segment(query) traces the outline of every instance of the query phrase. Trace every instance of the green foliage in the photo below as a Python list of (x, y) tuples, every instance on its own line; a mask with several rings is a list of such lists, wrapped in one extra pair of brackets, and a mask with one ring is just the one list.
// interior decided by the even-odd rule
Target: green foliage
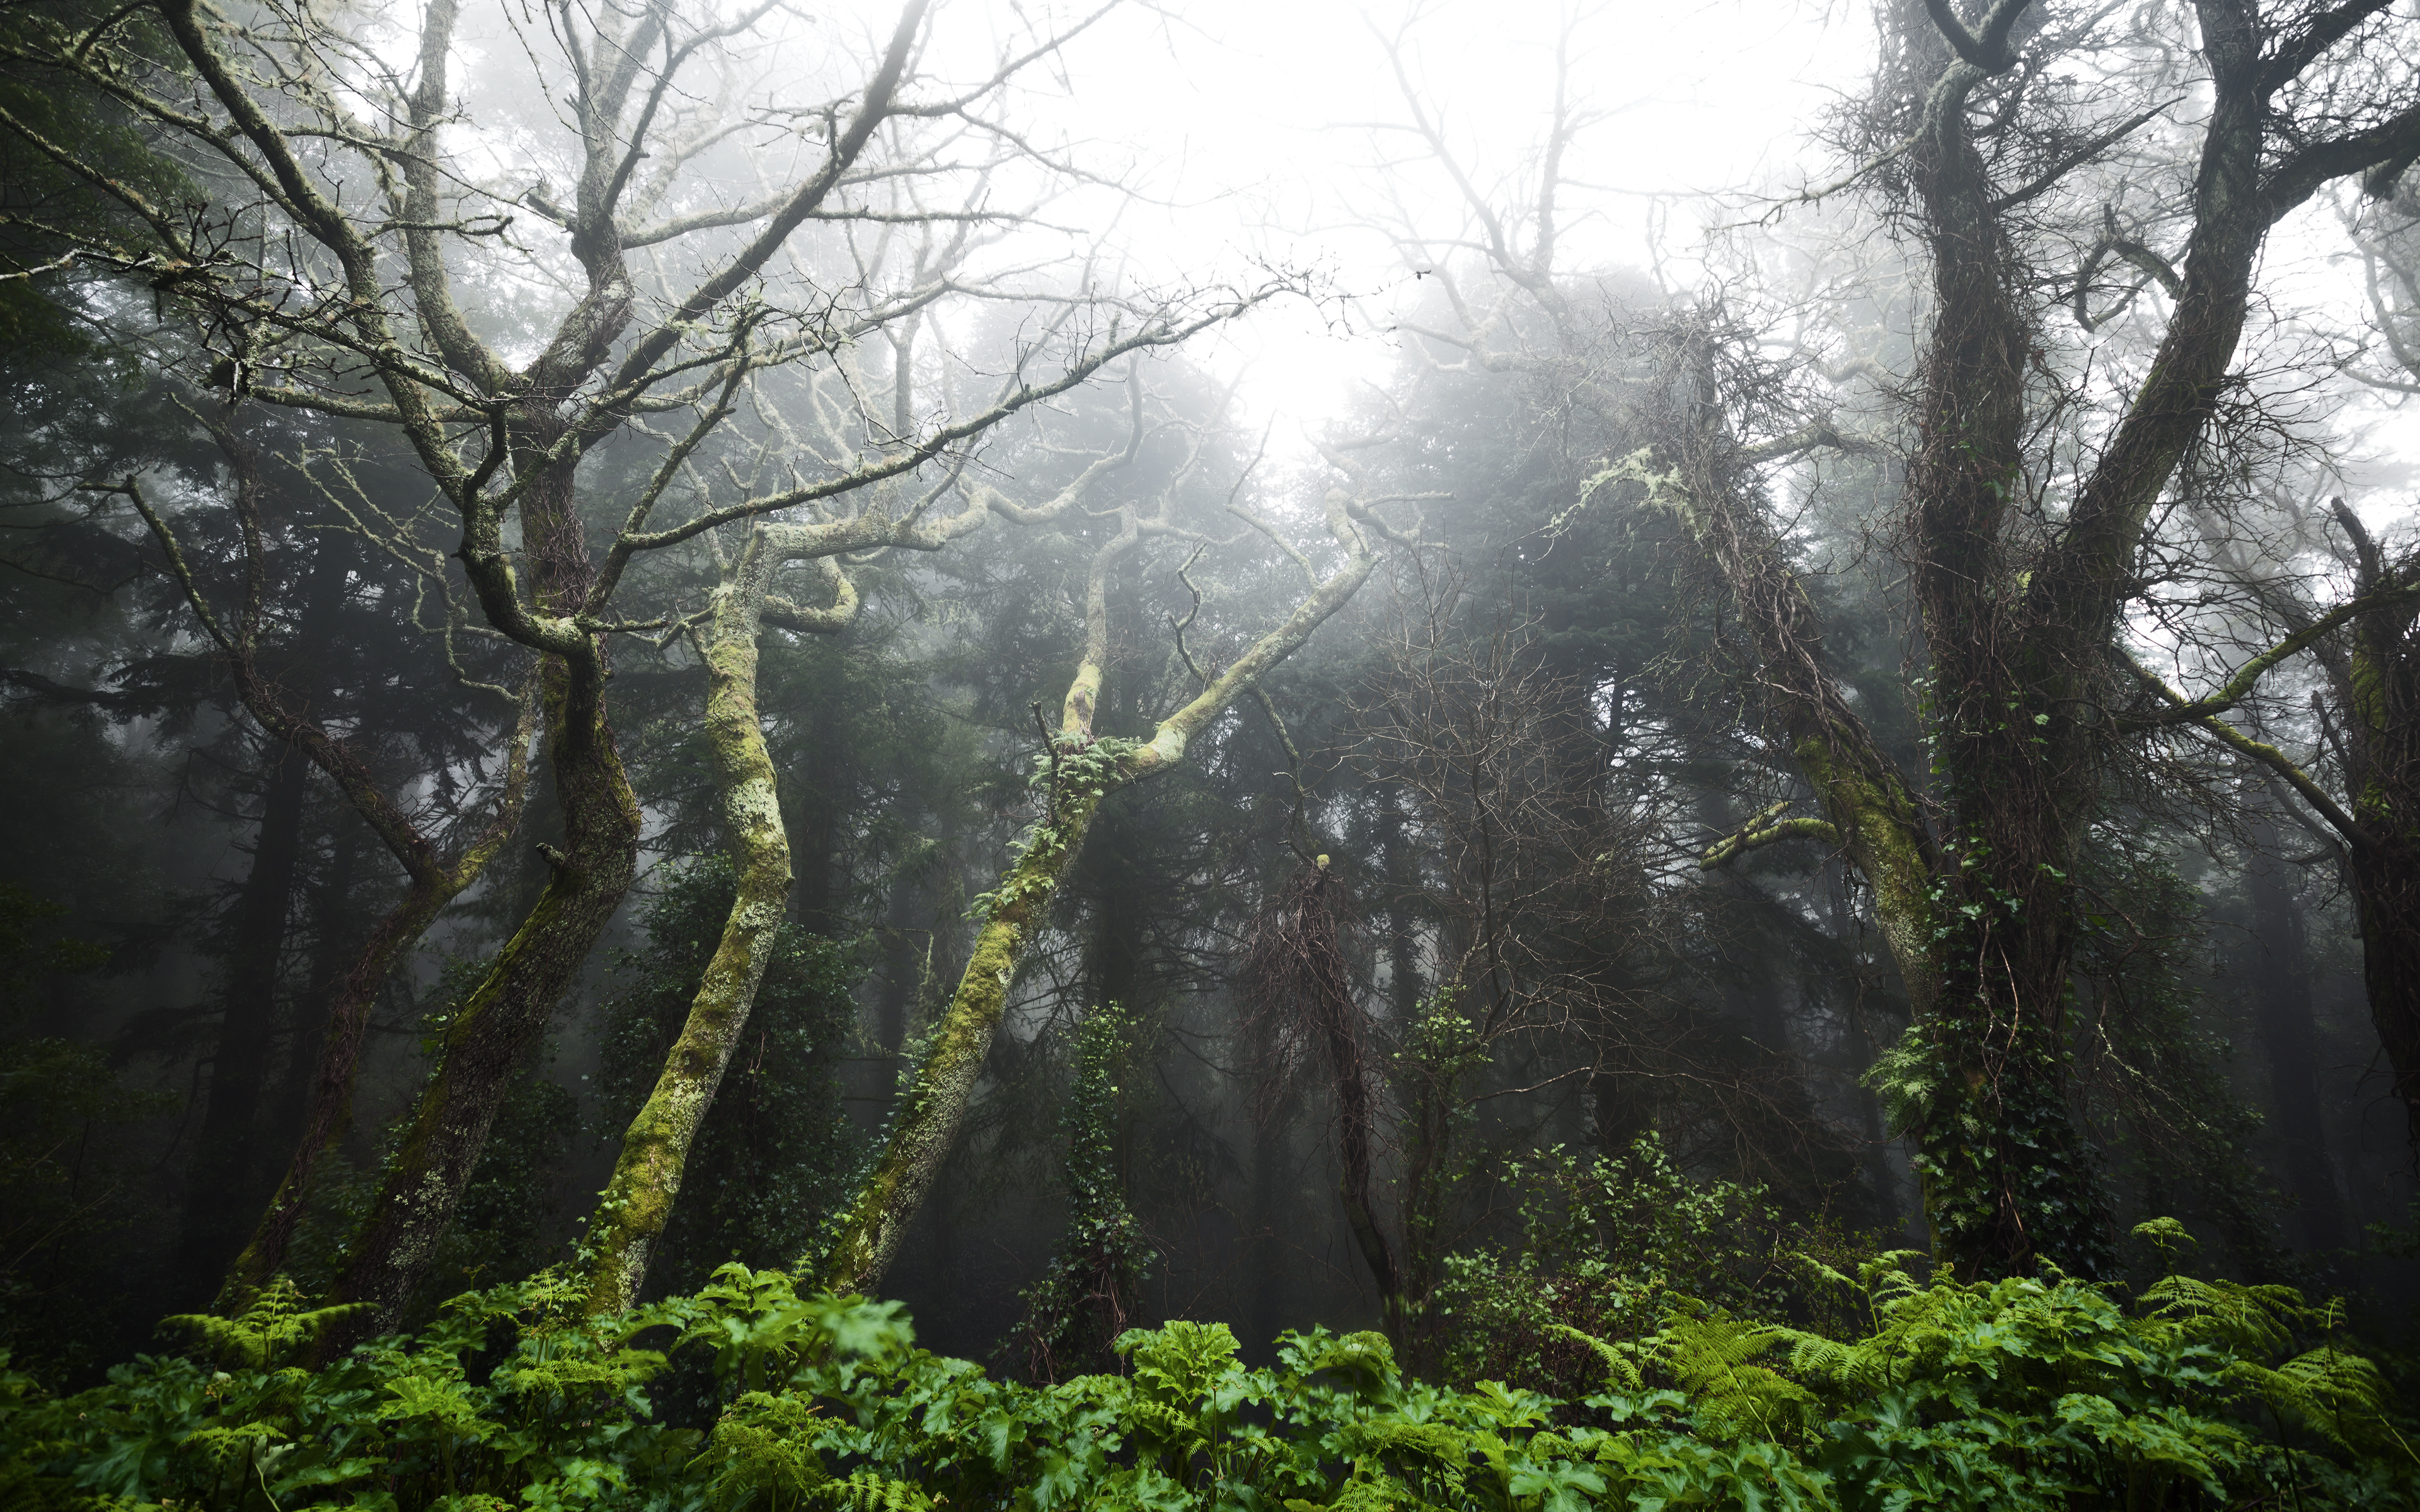
[[(27, 133), (64, 147), (155, 206), (173, 208), (198, 199), (198, 189), (173, 158), (160, 151), (116, 102), (65, 69), (26, 67), (26, 57), (66, 52), (87, 27), (126, 19), (123, 11), (88, 0), (54, 0), (39, 7), (15, 5), (0, 8), (0, 39), (5, 39), (7, 62), (0, 65), (0, 109), (16, 128), (0, 133), (0, 268), (14, 272), (47, 264), (70, 247), (102, 245), (130, 257), (158, 251), (148, 228), (125, 208), (25, 139)], [(76, 302), (70, 277), (57, 276), (0, 282), (0, 351), (18, 361), (85, 354), (92, 349), (63, 305)], [(105, 43), (98, 50), (105, 59), (126, 45), (141, 47), (158, 36), (156, 23), (145, 17), (119, 32), (124, 43)], [(163, 276), (155, 287), (173, 293), (173, 279)]]
[[(658, 1294), (699, 1288), (725, 1260), (771, 1264), (800, 1253), (825, 1213), (844, 1195), (838, 1177), (849, 1168), (852, 1136), (842, 1109), (834, 1058), (853, 1020), (856, 949), (785, 923), (775, 936), (746, 1030), (696, 1140), (688, 1168), (714, 1176), (689, 1183), (650, 1261), (650, 1288)], [(615, 959), (616, 994), (605, 1004), (600, 1032), (599, 1124), (615, 1137), (644, 1101), (688, 1016), (696, 987), (721, 934), (737, 888), (730, 861), (720, 856), (659, 872), (660, 887), (641, 915), (647, 944)]]
[(1051, 887), (1050, 864), (1065, 851), (1077, 828), (1076, 815), (1087, 815), (1120, 780), (1122, 764), (1140, 747), (1139, 741), (1105, 735), (1092, 740), (1054, 740), (1048, 749), (1037, 756), (1030, 785), (1045, 810), (1015, 845), (1005, 880), (999, 890), (977, 895), (970, 903), (969, 918), (986, 921), (997, 911), (1046, 892)]
[[(2017, 1508), (2279, 1504), (2345, 1508), (2420, 1505), (2420, 1469), (2368, 1364), (2335, 1347), (2332, 1316), (2291, 1291), (2168, 1275), (2133, 1304), (2068, 1277), (1920, 1285), (1889, 1255), (1816, 1279), (1845, 1293), (1864, 1322), (1839, 1334), (1789, 1328), (1677, 1299), (1653, 1335), (1587, 1346), (1617, 1379), (1574, 1401), (1486, 1381), (1464, 1390), (1404, 1379), (1382, 1335), (1287, 1335), (1274, 1369), (1246, 1369), (1224, 1325), (1178, 1322), (1118, 1339), (1126, 1372), (1027, 1387), (919, 1350), (896, 1304), (796, 1294), (786, 1275), (727, 1265), (700, 1291), (603, 1320), (582, 1317), (582, 1289), (553, 1274), (452, 1300), (417, 1337), (379, 1339), (317, 1373), (280, 1362), (323, 1319), (273, 1288), (240, 1318), (198, 1324), (223, 1367), (176, 1356), (138, 1357), (96, 1389), (61, 1399), (0, 1368), (0, 1494), (32, 1512), (225, 1512), (342, 1505), (414, 1512), (582, 1506), (670, 1512), (788, 1512), (828, 1508), (1303, 1512), (1322, 1508), (1574, 1512), (1620, 1507)], [(652, 1401), (671, 1361), (687, 1357), (715, 1381), (717, 1412), (703, 1430), (667, 1426)]]
[(1044, 1275), (1022, 1294), (1025, 1315), (1004, 1348), (1022, 1350), (1028, 1376), (1038, 1381), (1057, 1380), (1073, 1365), (1103, 1361), (1112, 1340), (1128, 1335), (1124, 1325), (1139, 1304), (1140, 1289), (1155, 1256), (1128, 1202), (1119, 1159), (1122, 1078), (1140, 1070), (1132, 1063), (1136, 1026), (1133, 1015), (1113, 1002), (1088, 1013), (1073, 1035), (1074, 1075), (1061, 1123), (1069, 1144), (1063, 1173), (1069, 1214), (1061, 1243)]
[(1854, 1264), (1859, 1247), (1827, 1227), (1787, 1222), (1763, 1188), (1726, 1180), (1699, 1183), (1679, 1170), (1652, 1134), (1621, 1157), (1575, 1156), (1559, 1146), (1507, 1172), (1518, 1198), (1522, 1233), (1516, 1244), (1446, 1257), (1437, 1305), (1447, 1335), (1444, 1373), (1458, 1382), (1492, 1377), (1566, 1397), (1586, 1395), (1612, 1369), (1620, 1377), (1638, 1341), (1657, 1331), (1668, 1311), (1683, 1304), (1760, 1317), (1791, 1316), (1829, 1323), (1838, 1309), (1828, 1290), (1806, 1286), (1803, 1255), (1819, 1254)]
[(170, 1316), (163, 1323), (195, 1334), (209, 1354), (240, 1368), (260, 1371), (272, 1370), (296, 1357), (334, 1323), (346, 1316), (369, 1309), (370, 1304), (349, 1304), (317, 1309), (304, 1308), (302, 1295), (288, 1277), (278, 1276), (264, 1287), (241, 1314), (230, 1319), (207, 1314)]
[[(2018, 1011), (2001, 999), (2003, 982), (1983, 965), (1995, 958), (1994, 930), (2015, 931), (2027, 905), (2006, 873), (2011, 865), (1979, 831), (1947, 839), (1943, 852), (1957, 864), (1929, 887), (1930, 954), (1943, 972), (1937, 1003), (1868, 1074), (1898, 1130), (1915, 1135), (1912, 1162), (1926, 1193), (1926, 1211), (1940, 1253), (1975, 1273), (2004, 1271), (2019, 1250), (2094, 1276), (2109, 1273), (2115, 1260), (2098, 1199), (2101, 1156), (2076, 1129), (2067, 1097), (2072, 1051), (2054, 1014)], [(1937, 729), (1929, 734), (1934, 773), (1954, 801), (1958, 779)], [(2066, 889), (2066, 874), (2040, 862), (2050, 881)]]

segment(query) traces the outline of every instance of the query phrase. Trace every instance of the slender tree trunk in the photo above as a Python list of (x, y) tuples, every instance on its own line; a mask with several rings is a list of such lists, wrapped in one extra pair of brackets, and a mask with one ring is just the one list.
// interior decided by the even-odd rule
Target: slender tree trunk
[(272, 1103), (271, 1127), (282, 1141), (298, 1137), (307, 1116), (314, 1070), (325, 1038), (325, 1028), (345, 977), (361, 948), (351, 906), (362, 838), (332, 836), (330, 872), (313, 902), (315, 940), (309, 975), (310, 990), (297, 1004), (289, 1019), (286, 1062)]
[(1354, 521), (1355, 503), (1339, 490), (1326, 501), (1329, 531), (1348, 552), (1343, 565), (1313, 587), (1284, 622), (1225, 667), (1196, 698), (1158, 723), (1148, 742), (1098, 741), (1093, 732), (1108, 655), (1107, 585), (1110, 567), (1140, 539), (1137, 517), (1127, 510), (1120, 532), (1095, 554), (1087, 583), (1085, 648), (1063, 704), (1062, 725), (1047, 752), (1047, 809), (990, 900), (989, 913), (925, 1060), (895, 1106), (884, 1146), (852, 1200), (837, 1216), (830, 1248), (799, 1262), (833, 1292), (860, 1291), (875, 1286), (896, 1255), (907, 1227), (951, 1150), (1024, 958), (1041, 931), (1108, 794), (1166, 771), (1184, 757), (1189, 742), (1351, 599), (1377, 564), (1368, 538)]
[(182, 1288), (199, 1292), (236, 1243), (254, 1194), (255, 1143), (267, 1063), (275, 1026), (275, 992), (301, 852), (303, 811), (311, 766), (284, 741), (267, 747), (264, 807), (250, 871), (239, 897), (232, 932), (223, 1019), (213, 1056), (205, 1119), (198, 1137), (177, 1265)]
[(2420, 1150), (2420, 838), (2407, 832), (2393, 833), (2353, 850), (2352, 874), (2363, 944), (2365, 980), (2372, 1017), (2386, 1057), (2391, 1093), (2406, 1107), (2409, 1142)]
[(801, 1267), (819, 1271), (822, 1286), (836, 1293), (863, 1290), (876, 1285), (897, 1254), (907, 1227), (948, 1156), (1003, 1013), (1016, 972), (1047, 919), (1062, 885), (1086, 841), (1106, 789), (1087, 786), (1059, 793), (1055, 823), (1044, 823), (1004, 877), (930, 1051), (894, 1106), (883, 1149), (849, 1206), (840, 1215), (838, 1237), (827, 1255), (803, 1257)]
[[(642, 816), (615, 745), (605, 704), (606, 653), (596, 636), (576, 652), (544, 656), (538, 686), (548, 752), (565, 827), (564, 849), (548, 855), (551, 875), (539, 899), (440, 1039), (436, 1066), (390, 1162), (380, 1188), (349, 1247), (354, 1259), (337, 1286), (335, 1300), (372, 1304), (321, 1338), (322, 1357), (370, 1333), (396, 1327), (451, 1223), (501, 1103), (622, 901), (634, 873)], [(585, 599), (592, 571), (566, 470), (558, 468), (524, 496), (523, 524), (542, 609), (567, 614)], [(539, 424), (526, 437), (525, 465), (552, 438)]]
[[(1403, 1268), (1379, 1222), (1373, 1196), (1378, 1118), (1377, 1090), (1359, 1031), (1362, 1011), (1351, 998), (1345, 982), (1323, 979), (1320, 985), (1331, 989), (1335, 998), (1319, 1014), (1332, 1089), (1337, 1100), (1337, 1138), (1340, 1165), (1339, 1192), (1353, 1237), (1378, 1292), (1388, 1334), (1400, 1350), (1405, 1343), (1405, 1287)], [(1440, 1122), (1448, 1114), (1443, 1089), (1424, 1083), (1415, 1094), (1414, 1154), (1434, 1162), (1444, 1157), (1442, 1143), (1426, 1142), (1441, 1134)], [(1334, 918), (1318, 901), (1318, 894), (1340, 885), (1323, 866), (1304, 902), (1302, 929), (1325, 931), (1329, 938), (1323, 955), (1342, 959), (1336, 947)], [(1405, 1212), (1407, 1233), (1428, 1212)], [(1439, 1171), (1433, 1165), (1415, 1174), (1435, 1179)]]
[[(304, 810), (312, 764), (301, 749), (272, 733), (268, 750), (263, 816), (252, 867), (239, 901), (226, 990), (226, 1009), (212, 1068), (208, 1111), (199, 1139), (178, 1267), (185, 1285), (199, 1293), (239, 1245), (256, 1190), (262, 1095), (274, 1027), (276, 986), (302, 854)], [(299, 656), (310, 658), (341, 612), (349, 562), (345, 552), (324, 544), (313, 552), (297, 609), (294, 641)], [(260, 484), (247, 454), (231, 455), (240, 479), (255, 596), (267, 565), (259, 532)], [(262, 652), (256, 639), (249, 642), (256, 658)]]
[(876, 1006), (876, 1041), (884, 1053), (896, 1056), (905, 1039), (908, 1011), (914, 996), (922, 972), (912, 927), (916, 918), (919, 887), (904, 876), (893, 881), (885, 919), (884, 974)]
[(719, 591), (703, 649), (709, 681), (705, 727), (721, 792), (725, 843), (735, 866), (738, 888), (715, 952), (705, 970), (688, 1017), (649, 1097), (626, 1130), (618, 1161), (590, 1225), (588, 1309), (593, 1314), (619, 1313), (636, 1304), (652, 1248), (668, 1223), (685, 1174), (686, 1162), (744, 1028), (783, 917), (792, 879), (789, 844), (756, 702), (759, 622), (772, 555), (757, 533), (733, 580)]
[(2256, 818), (2251, 835), (2255, 848), (2246, 857), (2253, 948), (2257, 953), (2251, 978), (2256, 999), (2257, 1030), (2270, 1072), (2273, 1120), (2283, 1149), (2287, 1178), (2296, 1198), (2304, 1242), (2310, 1250), (2330, 1251), (2346, 1248), (2347, 1231), (2343, 1204), (2329, 1153), (2313, 1014), (2306, 923), (2285, 862), (2275, 859), (2279, 838), (2274, 823), (2264, 813)]
[(268, 1126), (275, 1149), (290, 1149), (306, 1127), (317, 1067), (339, 995), (363, 945), (351, 905), (364, 836), (331, 836), (329, 871), (312, 901), (314, 941), (308, 975), (308, 989), (297, 1001), (287, 1018), (285, 1062), (270, 1104)]
[[(505, 763), (505, 780), (489, 824), (448, 862), (411, 816), (396, 804), (348, 745), (311, 720), (291, 690), (263, 672), (259, 662), (267, 548), (261, 510), (262, 484), (254, 449), (231, 429), (213, 426), (237, 481), (236, 505), (245, 545), (247, 582), (243, 608), (231, 634), (214, 615), (185, 563), (177, 536), (131, 478), (123, 489), (154, 534), (187, 601), (225, 658), (246, 709), (287, 751), (285, 761), (306, 762), (325, 773), (401, 863), (411, 882), (404, 899), (371, 933), (360, 959), (330, 995), (329, 1021), (304, 1132), (269, 1207), (226, 1276), (218, 1300), (223, 1309), (238, 1306), (279, 1268), (309, 1192), (315, 1163), (344, 1123), (361, 1037), (372, 1001), (442, 906), (477, 876), (516, 827), (527, 792), (527, 747), (536, 702), (526, 695)], [(299, 640), (307, 647), (341, 606), (348, 561), (337, 548), (325, 544), (317, 552)]]
[(283, 1268), (288, 1248), (308, 1204), (320, 1160), (346, 1133), (361, 1048), (371, 1011), (380, 992), (458, 889), (434, 878), (412, 881), (402, 899), (373, 929), (360, 953), (330, 996), (302, 1131), (278, 1188), (221, 1286), (221, 1309), (236, 1306)]

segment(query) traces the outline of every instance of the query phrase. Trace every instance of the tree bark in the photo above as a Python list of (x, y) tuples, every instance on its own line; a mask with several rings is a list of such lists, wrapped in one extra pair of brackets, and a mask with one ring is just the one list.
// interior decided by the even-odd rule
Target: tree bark
[(2328, 1149), (2313, 1012), (2306, 924), (2287, 864), (2275, 858), (2280, 840), (2273, 820), (2263, 812), (2255, 819), (2246, 870), (2256, 964), (2250, 975), (2256, 1000), (2256, 1026), (2270, 1072), (2273, 1123), (2280, 1137), (2288, 1180), (2296, 1200), (2304, 1243), (2314, 1251), (2345, 1249), (2348, 1233), (2343, 1204)]
[(230, 945), (223, 1017), (213, 1056), (205, 1119), (197, 1142), (177, 1259), (183, 1289), (204, 1291), (236, 1242), (254, 1194), (255, 1146), (261, 1093), (274, 1027), (276, 985), (301, 853), (302, 822), (310, 765), (284, 741), (267, 744), (264, 807), (250, 870), (239, 897)]
[(374, 928), (349, 969), (331, 995), (312, 1079), (308, 1112), (281, 1181), (221, 1286), (218, 1306), (234, 1308), (280, 1271), (313, 1191), (320, 1159), (345, 1134), (362, 1044), (376, 997), (444, 906), (468, 882), (451, 886), (452, 877), (413, 878), (403, 897)]
[(1103, 742), (1094, 739), (1095, 711), (1108, 658), (1107, 579), (1110, 566), (1140, 538), (1131, 508), (1118, 535), (1095, 556), (1087, 588), (1085, 649), (1063, 702), (1062, 724), (1050, 749), (1048, 808), (1001, 880), (957, 989), (936, 1029), (934, 1044), (894, 1108), (883, 1148), (838, 1220), (830, 1248), (799, 1262), (832, 1292), (860, 1291), (876, 1286), (896, 1255), (908, 1224), (954, 1144), (1020, 965), (1039, 933), (1108, 794), (1172, 767), (1197, 735), (1348, 601), (1374, 569), (1377, 560), (1360, 522), (1373, 521), (1370, 506), (1332, 491), (1326, 501), (1327, 527), (1347, 553), (1342, 566), (1314, 586), (1283, 625), (1263, 636), (1190, 702), (1160, 722), (1148, 742)]
[[(323, 1358), (366, 1335), (396, 1327), (448, 1228), (504, 1098), (625, 895), (634, 873), (642, 817), (608, 721), (604, 697), (607, 660), (600, 636), (590, 631), (566, 653), (549, 653), (540, 664), (539, 693), (547, 751), (565, 824), (565, 846), (548, 856), (552, 874), (536, 903), (439, 1040), (436, 1066), (389, 1164), (379, 1192), (350, 1244), (353, 1260), (337, 1286), (334, 1301), (372, 1304), (322, 1337)], [(523, 528), (542, 613), (568, 614), (586, 600), (593, 571), (572, 493), (569, 466), (544, 459), (553, 435), (544, 413), (526, 408), (516, 434), (517, 462), (543, 471), (523, 498)], [(472, 564), (474, 581), (495, 567), (483, 562)], [(488, 588), (509, 594), (509, 580)]]
[(1047, 921), (1062, 883), (1084, 843), (1110, 778), (1107, 775), (1058, 794), (1056, 821), (1037, 826), (1023, 853), (1004, 875), (963, 977), (940, 1022), (934, 1042), (894, 1105), (882, 1152), (841, 1218), (840, 1235), (827, 1255), (804, 1257), (800, 1267), (819, 1272), (822, 1286), (836, 1293), (866, 1290), (879, 1283), (955, 1139), (1023, 958)]
[(620, 1313), (636, 1304), (652, 1248), (666, 1227), (683, 1180), (688, 1157), (742, 1034), (784, 914), (792, 879), (789, 843), (756, 701), (759, 626), (774, 554), (762, 532), (753, 532), (733, 579), (719, 589), (701, 647), (708, 677), (705, 729), (720, 789), (725, 843), (735, 866), (738, 888), (714, 954), (705, 970), (687, 1019), (649, 1096), (626, 1130), (615, 1168), (598, 1204), (587, 1237), (590, 1314)]

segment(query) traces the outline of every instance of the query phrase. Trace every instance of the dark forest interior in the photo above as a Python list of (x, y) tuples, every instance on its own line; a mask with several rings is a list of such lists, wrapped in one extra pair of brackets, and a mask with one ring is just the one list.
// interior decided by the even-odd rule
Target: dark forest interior
[[(1081, 107), (1086, 69), (1181, 67), (1190, 32), (1159, 11), (928, 5), (861, 14), (708, 0), (400, 6), (0, 0), (0, 1503), (68, 1512), (557, 1507), (2379, 1507), (2420, 1504), (2420, 531), (2408, 408), (2420, 381), (2420, 12), (2405, 2), (1884, 0), (1827, 18), (1872, 43), (1794, 141), (1789, 186), (1660, 200), (1649, 257), (1590, 231), (1613, 163), (1652, 151), (1595, 11), (1540, 34), (1518, 106), (1451, 87), (1428, 12), (1365, 18), (1355, 46), (1389, 101), (1319, 223), (1375, 250), (1348, 267), (1275, 218), (1192, 262), (1120, 229), (1180, 197)], [(1293, 413), (1231, 343), (1305, 320), (1361, 364), (1332, 412)], [(1499, 108), (1524, 135), (1499, 163), (1459, 123)]]

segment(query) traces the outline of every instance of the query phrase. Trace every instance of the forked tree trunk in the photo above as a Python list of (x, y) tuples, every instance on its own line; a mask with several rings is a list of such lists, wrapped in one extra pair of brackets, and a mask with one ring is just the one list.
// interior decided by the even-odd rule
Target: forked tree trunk
[[(621, 903), (634, 875), (642, 817), (606, 716), (604, 650), (592, 634), (578, 653), (545, 656), (538, 677), (545, 742), (565, 826), (564, 850), (548, 856), (551, 875), (536, 903), (440, 1037), (435, 1068), (387, 1165), (378, 1195), (349, 1245), (353, 1260), (337, 1286), (334, 1301), (372, 1304), (321, 1336), (323, 1359), (365, 1335), (396, 1327), (447, 1231), (505, 1095)], [(566, 614), (584, 601), (592, 572), (566, 469), (556, 467), (524, 496), (523, 525), (542, 610)], [(538, 424), (526, 444), (542, 448), (549, 434)]]
[(1313, 587), (1283, 625), (1263, 636), (1188, 703), (1159, 722), (1148, 742), (1095, 741), (1094, 716), (1108, 656), (1107, 575), (1111, 564), (1140, 538), (1130, 511), (1119, 534), (1096, 554), (1087, 585), (1086, 648), (1063, 705), (1062, 724), (1050, 748), (1048, 809), (1001, 881), (957, 989), (938, 1026), (932, 1047), (895, 1105), (883, 1147), (836, 1221), (830, 1244), (822, 1254), (802, 1257), (799, 1265), (835, 1293), (872, 1288), (895, 1257), (907, 1228), (954, 1145), (1021, 964), (1048, 921), (1050, 910), (1108, 794), (1167, 770), (1184, 757), (1188, 743), (1350, 600), (1375, 567), (1376, 558), (1357, 519), (1369, 518), (1369, 507), (1333, 492), (1326, 501), (1327, 527), (1347, 553), (1343, 565)]

